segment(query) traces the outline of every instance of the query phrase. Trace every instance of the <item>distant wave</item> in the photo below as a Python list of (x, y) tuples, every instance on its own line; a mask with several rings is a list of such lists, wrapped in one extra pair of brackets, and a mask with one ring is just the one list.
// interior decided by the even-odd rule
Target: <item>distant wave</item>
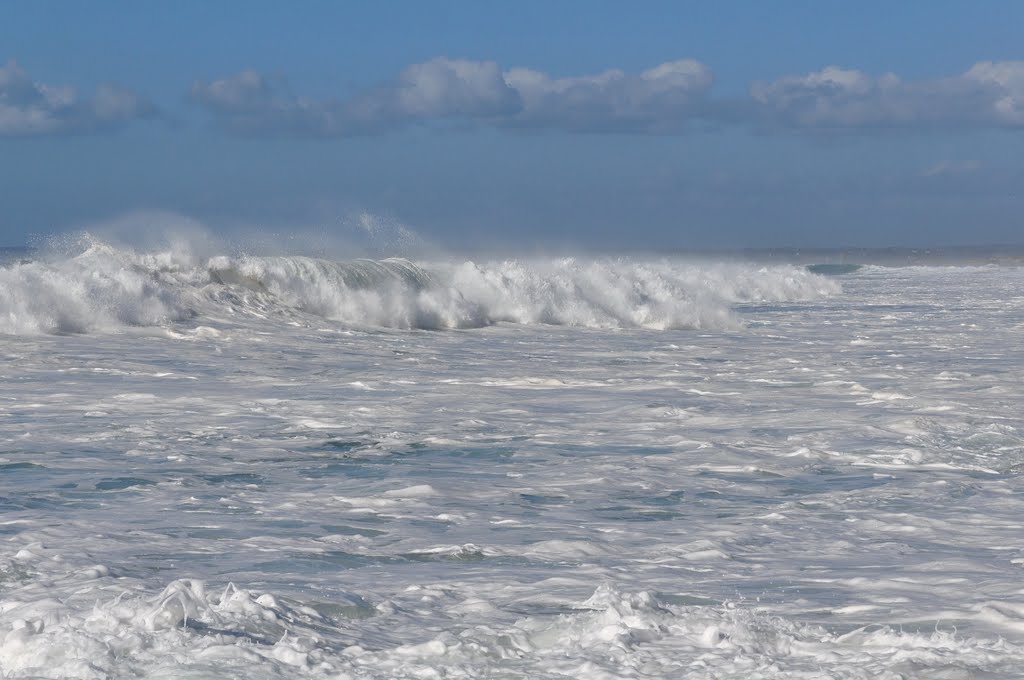
[(835, 263), (820, 263), (807, 265), (808, 271), (816, 274), (829, 275), (833, 276), (853, 273), (861, 269), (863, 265), (857, 264)]
[(599, 328), (726, 329), (739, 326), (731, 307), (740, 303), (809, 300), (839, 292), (838, 283), (800, 267), (603, 258), (543, 258), (524, 260), (412, 262), (404, 259), (333, 261), (308, 257), (220, 256), (199, 260), (169, 252), (136, 252), (93, 240), (78, 255), (15, 262), (0, 267), (0, 334), (85, 333), (135, 326), (168, 326), (191, 319), (285, 321), (304, 316), (320, 317), (355, 327), (414, 329), (476, 328), (503, 322)]

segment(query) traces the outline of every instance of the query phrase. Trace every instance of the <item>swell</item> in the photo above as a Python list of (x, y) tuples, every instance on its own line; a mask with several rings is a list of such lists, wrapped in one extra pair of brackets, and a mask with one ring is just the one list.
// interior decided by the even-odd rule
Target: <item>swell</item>
[(333, 261), (307, 257), (219, 256), (201, 260), (165, 252), (140, 253), (95, 242), (76, 256), (13, 263), (0, 268), (0, 334), (79, 333), (114, 330), (131, 326), (167, 326), (189, 319), (292, 319), (297, 315), (320, 317), (352, 326), (415, 329), (477, 328), (498, 323), (543, 324), (592, 328), (729, 329), (739, 325), (731, 310), (737, 303), (809, 300), (839, 292), (836, 282), (798, 267), (621, 259), (550, 259), (413, 263), (404, 259)]

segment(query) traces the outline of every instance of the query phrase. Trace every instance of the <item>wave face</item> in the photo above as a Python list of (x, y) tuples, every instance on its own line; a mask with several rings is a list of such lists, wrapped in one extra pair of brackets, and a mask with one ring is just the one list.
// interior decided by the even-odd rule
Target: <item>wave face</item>
[(140, 253), (93, 241), (83, 252), (69, 257), (18, 262), (0, 267), (0, 333), (14, 334), (95, 332), (133, 326), (166, 326), (189, 319), (293, 318), (306, 314), (353, 326), (410, 329), (476, 328), (498, 323), (543, 324), (591, 328), (726, 329), (740, 326), (732, 312), (734, 304), (815, 299), (839, 292), (839, 284), (798, 267), (621, 259), (550, 259), (416, 263), (403, 259), (335, 261), (297, 256), (280, 257), (218, 256), (202, 260), (169, 252)]

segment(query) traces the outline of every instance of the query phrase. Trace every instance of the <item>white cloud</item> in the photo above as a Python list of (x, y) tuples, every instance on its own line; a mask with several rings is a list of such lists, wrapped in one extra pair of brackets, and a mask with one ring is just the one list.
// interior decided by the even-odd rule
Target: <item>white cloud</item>
[(307, 99), (291, 95), (283, 79), (272, 79), (250, 70), (212, 83), (198, 82), (192, 87), (192, 98), (213, 113), (225, 126), (236, 131), (335, 136), (359, 134), (416, 121), (461, 120), (500, 127), (545, 128), (573, 131), (617, 131), (646, 132), (675, 131), (700, 112), (712, 83), (711, 69), (695, 60), (668, 62), (634, 76), (616, 69), (595, 75), (558, 79), (541, 72), (525, 69), (503, 70), (494, 62), (438, 58), (408, 67), (392, 82), (345, 101)]
[(345, 121), (339, 110), (339, 104), (332, 101), (320, 101), (292, 95), (284, 78), (266, 76), (249, 69), (227, 78), (210, 82), (198, 81), (193, 84), (191, 91), (192, 98), (217, 116), (221, 122), (234, 131), (248, 134), (281, 132), (317, 136), (333, 136), (345, 133)]
[(637, 131), (642, 132), (675, 131), (700, 111), (713, 81), (711, 69), (693, 59), (665, 63), (636, 75), (629, 75), (620, 70), (611, 70), (597, 75), (554, 79), (543, 73), (526, 69), (513, 69), (503, 74), (507, 83), (518, 92), (523, 102), (522, 110), (507, 122), (526, 127), (546, 127), (582, 131)]
[(978, 83), (988, 96), (985, 113), (995, 121), (1007, 125), (1024, 125), (1024, 61), (1015, 61), (1011, 62), (978, 62), (960, 78), (967, 83)]
[(402, 74), (397, 85), (389, 92), (394, 96), (397, 109), (404, 115), (410, 117), (448, 117), (452, 116), (485, 117), (511, 113), (518, 109), (520, 105), (518, 94), (505, 80), (499, 66), (493, 62), (479, 62), (438, 58), (428, 62), (408, 67)]
[(49, 135), (90, 133), (122, 126), (135, 119), (155, 116), (156, 110), (153, 105), (132, 91), (109, 84), (99, 86), (93, 97), (82, 97), (74, 88), (48, 85), (31, 80), (16, 62), (10, 61), (0, 69), (0, 137), (20, 137)]
[(1024, 125), (1024, 62), (980, 62), (961, 75), (940, 79), (905, 82), (892, 73), (876, 78), (856, 70), (846, 70), (833, 66), (802, 76), (785, 77), (771, 82), (756, 83), (751, 87), (752, 117), (756, 120), (797, 127), (828, 128), (963, 126), (986, 126), (995, 127)]
[(339, 106), (339, 114), (347, 120), (350, 132), (357, 133), (421, 120), (454, 119), (489, 121), (515, 113), (521, 106), (518, 93), (507, 84), (499, 67), (495, 62), (459, 60), (437, 58), (427, 62), (407, 67), (395, 81), (362, 94)]

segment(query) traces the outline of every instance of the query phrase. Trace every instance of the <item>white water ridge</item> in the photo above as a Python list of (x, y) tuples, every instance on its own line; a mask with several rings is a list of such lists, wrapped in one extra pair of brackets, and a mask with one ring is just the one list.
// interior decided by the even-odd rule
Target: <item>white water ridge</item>
[(18, 263), (0, 268), (0, 332), (17, 334), (107, 331), (128, 326), (172, 325), (179, 321), (241, 315), (282, 318), (305, 314), (357, 326), (434, 329), (482, 327), (502, 322), (605, 328), (731, 328), (738, 325), (730, 307), (737, 302), (816, 299), (839, 291), (835, 282), (796, 267), (611, 259), (553, 259), (414, 263), (403, 259), (336, 261), (306, 257), (214, 257), (202, 260), (169, 252), (140, 253), (95, 242), (75, 257)]
[(1012, 266), (862, 267), (823, 277), (800, 267), (697, 260), (588, 258), (488, 261), (347, 260), (133, 251), (96, 242), (69, 256), (18, 255), (0, 271), (0, 678), (351, 678), (1018, 678), (1024, 665), (1024, 426), (1019, 405), (1024, 401), (1024, 268)]

